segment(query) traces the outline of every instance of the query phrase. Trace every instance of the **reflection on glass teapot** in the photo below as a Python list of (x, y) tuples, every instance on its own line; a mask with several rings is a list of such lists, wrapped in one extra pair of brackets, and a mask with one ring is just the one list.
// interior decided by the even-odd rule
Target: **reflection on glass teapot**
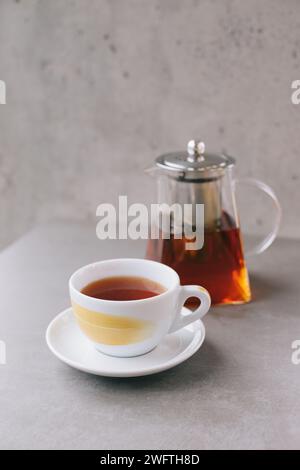
[(234, 175), (235, 161), (232, 157), (207, 153), (203, 142), (193, 140), (188, 143), (187, 152), (179, 152), (162, 155), (156, 159), (155, 166), (147, 170), (152, 175), (157, 176), (158, 190), (158, 204), (181, 204), (204, 205), (204, 243), (202, 249), (186, 250), (186, 239), (175, 236), (171, 217), (170, 221), (170, 235), (168, 239), (161, 236), (157, 239), (149, 238), (147, 248), (146, 257), (166, 264), (175, 269), (179, 275), (182, 284), (198, 284), (203, 286), (209, 291), (214, 304), (231, 304), (247, 302), (251, 300), (251, 294), (240, 229), (235, 197), (235, 186), (237, 181), (247, 184), (251, 184), (263, 191), (272, 199), (276, 209), (276, 215), (272, 231), (248, 254), (260, 253), (270, 246), (277, 234), (279, 228), (281, 213), (279, 203), (272, 189), (260, 181), (252, 179), (235, 180)]

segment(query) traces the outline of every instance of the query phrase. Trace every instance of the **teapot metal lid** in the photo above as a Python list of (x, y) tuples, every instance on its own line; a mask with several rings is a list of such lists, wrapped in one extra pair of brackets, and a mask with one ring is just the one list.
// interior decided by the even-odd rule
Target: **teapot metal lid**
[(156, 160), (156, 164), (159, 168), (173, 172), (181, 179), (194, 180), (216, 178), (222, 175), (225, 168), (235, 165), (235, 159), (224, 154), (214, 154), (205, 152), (205, 143), (199, 140), (190, 140), (188, 143), (186, 152), (175, 152), (161, 155)]

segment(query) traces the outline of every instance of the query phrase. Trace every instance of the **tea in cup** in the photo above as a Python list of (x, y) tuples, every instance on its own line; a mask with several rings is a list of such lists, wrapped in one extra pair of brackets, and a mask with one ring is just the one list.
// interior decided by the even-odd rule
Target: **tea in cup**
[[(73, 311), (81, 331), (91, 340), (99, 351), (109, 355), (120, 357), (131, 357), (147, 353), (157, 346), (167, 334), (172, 333), (201, 318), (207, 313), (210, 307), (210, 295), (203, 287), (195, 285), (191, 286), (181, 286), (178, 274), (170, 267), (154, 261), (139, 259), (129, 259), (125, 258), (101, 261), (82, 267), (71, 276), (69, 283), (70, 294)], [(186, 300), (191, 297), (197, 297), (200, 301), (200, 306), (194, 311), (186, 314), (181, 311)]]

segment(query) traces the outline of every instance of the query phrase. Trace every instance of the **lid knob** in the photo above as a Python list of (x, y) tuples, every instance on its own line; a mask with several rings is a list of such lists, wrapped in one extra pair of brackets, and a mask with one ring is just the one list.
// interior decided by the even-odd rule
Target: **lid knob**
[(187, 145), (187, 151), (188, 155), (187, 160), (191, 162), (200, 161), (204, 161), (205, 143), (199, 140), (190, 140)]

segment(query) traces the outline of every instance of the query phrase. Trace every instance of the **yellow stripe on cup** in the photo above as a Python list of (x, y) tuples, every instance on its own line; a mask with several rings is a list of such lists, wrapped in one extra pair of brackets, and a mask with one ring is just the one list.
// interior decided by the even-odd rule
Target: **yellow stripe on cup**
[(82, 331), (94, 342), (109, 345), (125, 345), (143, 341), (152, 335), (153, 327), (151, 322), (146, 321), (131, 317), (118, 316), (92, 311), (72, 302), (73, 312)]

